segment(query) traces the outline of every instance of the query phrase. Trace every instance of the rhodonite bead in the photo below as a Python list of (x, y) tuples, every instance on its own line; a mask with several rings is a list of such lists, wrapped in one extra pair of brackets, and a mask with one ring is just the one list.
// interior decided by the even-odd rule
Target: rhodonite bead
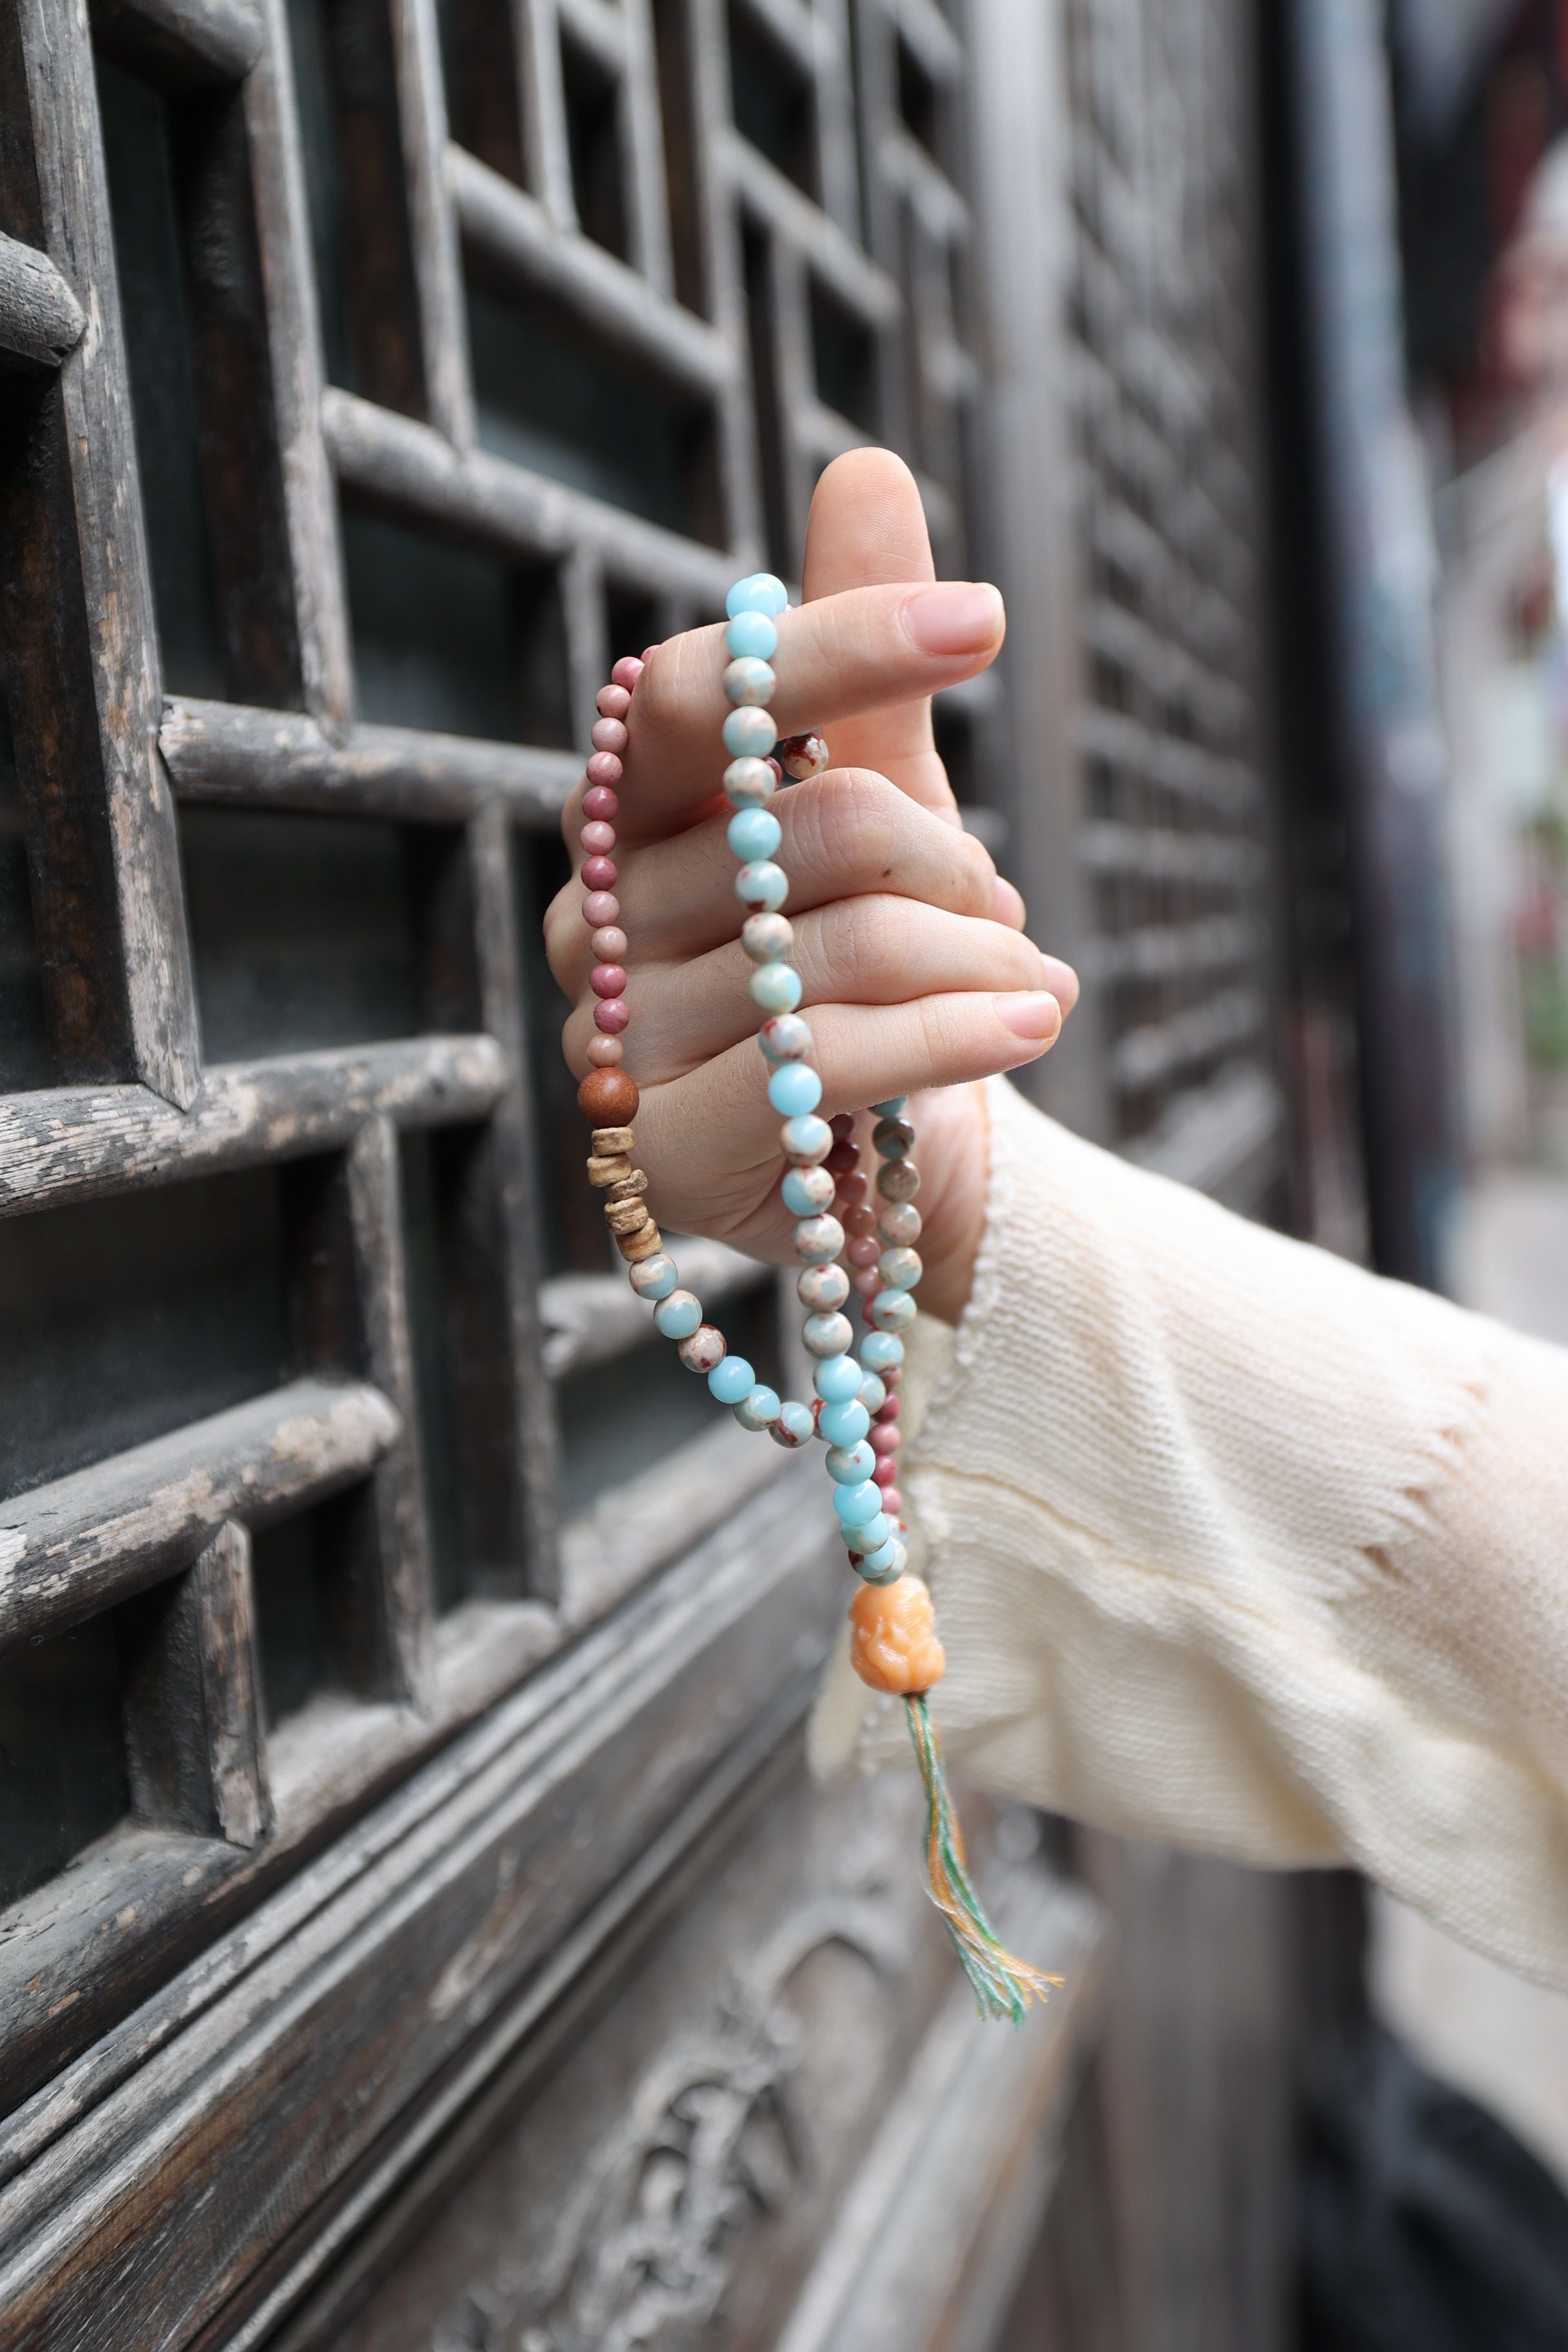
[(918, 1239), (922, 1229), (921, 1214), (910, 1201), (886, 1202), (877, 1219), (877, 1229), (889, 1245), (910, 1245)]
[(891, 1484), (882, 1486), (884, 1509), (886, 1516), (896, 1524), (903, 1522), (903, 1499), (898, 1487)]
[(579, 842), (584, 852), (595, 856), (608, 856), (616, 846), (616, 835), (614, 826), (606, 822), (596, 820), (584, 824), (579, 829)]
[(826, 1465), (829, 1475), (836, 1484), (849, 1485), (859, 1483), (872, 1475), (875, 1459), (869, 1444), (864, 1440), (851, 1448), (829, 1447), (826, 1456)]
[(731, 661), (722, 674), (722, 685), (727, 699), (734, 706), (761, 708), (770, 701), (776, 688), (776, 676), (769, 663), (758, 657), (743, 656)]
[(585, 857), (580, 877), (591, 895), (612, 892), (618, 883), (618, 868), (612, 858), (601, 854)]
[(876, 1418), (880, 1423), (887, 1423), (896, 1422), (900, 1414), (900, 1399), (889, 1383), (884, 1382), (886, 1392), (883, 1402), (876, 1411)]
[(625, 967), (617, 963), (600, 962), (594, 967), (590, 975), (590, 984), (593, 993), (603, 1001), (621, 996), (627, 983), (627, 974)]
[(729, 822), (726, 836), (729, 848), (737, 858), (747, 862), (764, 861), (772, 858), (782, 842), (783, 829), (777, 818), (765, 807), (750, 807), (740, 809)]
[(945, 1655), (935, 1632), (934, 1612), (928, 1590), (918, 1579), (903, 1575), (886, 1584), (863, 1583), (850, 1605), (852, 1665), (861, 1679), (875, 1689), (909, 1697), (929, 1690), (945, 1671)]
[(850, 1139), (837, 1136), (826, 1163), (834, 1175), (844, 1176), (858, 1171), (859, 1157), (858, 1147)]
[(847, 1234), (855, 1238), (869, 1237), (874, 1231), (875, 1220), (873, 1213), (867, 1206), (858, 1203), (847, 1209), (842, 1218)]
[(599, 718), (590, 732), (594, 751), (620, 756), (625, 754), (629, 740), (627, 729), (621, 720), (611, 718)]
[(790, 966), (782, 962), (770, 962), (760, 965), (749, 977), (748, 992), (753, 1003), (763, 1012), (773, 1014), (793, 1012), (800, 1003), (805, 991), (799, 974)]
[(787, 918), (774, 910), (752, 914), (742, 926), (741, 943), (749, 960), (757, 964), (782, 962), (793, 950), (794, 929)]
[(868, 1178), (858, 1167), (843, 1172), (839, 1177), (838, 1192), (846, 1207), (859, 1206), (865, 1202), (869, 1189)]
[(731, 762), (724, 772), (723, 784), (728, 798), (736, 807), (763, 808), (778, 787), (772, 762), (752, 757), (745, 757)]
[(747, 1395), (735, 1403), (733, 1409), (735, 1419), (742, 1427), (752, 1432), (759, 1432), (770, 1428), (775, 1421), (781, 1410), (781, 1402), (775, 1391), (764, 1384), (752, 1386)]
[(803, 1060), (810, 1056), (815, 1049), (812, 1034), (806, 1023), (795, 1013), (773, 1016), (763, 1024), (758, 1034), (759, 1045), (765, 1057), (775, 1064)]
[(714, 1326), (702, 1324), (679, 1345), (679, 1352), (681, 1362), (690, 1370), (708, 1375), (725, 1359), (725, 1343), (721, 1335)]
[(595, 707), (598, 716), (624, 720), (631, 706), (631, 695), (628, 689), (612, 678), (611, 682), (599, 688), (595, 698)]
[(837, 1143), (852, 1138), (855, 1125), (855, 1113), (842, 1112), (835, 1115), (829, 1123)]
[(596, 1028), (606, 1034), (618, 1035), (629, 1025), (630, 1010), (623, 999), (612, 998), (597, 1003), (594, 1016)]
[(828, 1313), (841, 1307), (849, 1294), (848, 1279), (842, 1267), (835, 1264), (817, 1264), (804, 1268), (798, 1275), (795, 1286), (798, 1300), (812, 1314)]
[(629, 1076), (621, 1070), (592, 1071), (580, 1084), (577, 1094), (578, 1108), (596, 1128), (613, 1124), (630, 1125), (635, 1118), (639, 1101), (638, 1088)]
[(818, 1167), (789, 1168), (781, 1182), (781, 1196), (786, 1208), (797, 1218), (805, 1218), (829, 1208), (833, 1198), (834, 1185), (825, 1169)]
[(595, 1067), (606, 1067), (620, 1064), (624, 1057), (624, 1046), (620, 1038), (596, 1032), (588, 1041), (587, 1055), (590, 1065)]
[(831, 1129), (815, 1112), (789, 1118), (781, 1129), (781, 1144), (786, 1157), (793, 1161), (815, 1164), (824, 1160), (831, 1145)]
[(731, 709), (723, 723), (721, 736), (724, 746), (732, 757), (764, 757), (771, 752), (776, 740), (776, 728), (771, 716), (765, 709), (747, 706)]
[(847, 1352), (854, 1340), (853, 1327), (843, 1314), (833, 1311), (826, 1311), (808, 1316), (802, 1326), (802, 1340), (808, 1352), (814, 1356), (824, 1359)]
[(874, 1265), (870, 1266), (857, 1267), (851, 1278), (853, 1290), (863, 1302), (868, 1302), (879, 1293), (882, 1286), (880, 1275)]
[(726, 1354), (708, 1373), (708, 1383), (710, 1392), (719, 1402), (733, 1405), (741, 1402), (756, 1384), (752, 1367), (745, 1359)]
[(850, 1265), (858, 1268), (877, 1265), (880, 1251), (875, 1237), (869, 1234), (857, 1234), (848, 1241), (844, 1254)]
[(830, 753), (825, 739), (814, 730), (784, 738), (778, 746), (778, 756), (786, 774), (797, 782), (807, 781), (823, 772), (829, 763)]
[(592, 787), (601, 787), (614, 790), (624, 779), (624, 764), (618, 756), (610, 751), (595, 751), (587, 760), (584, 772), (587, 782)]
[(736, 876), (734, 885), (736, 896), (752, 911), (777, 911), (788, 895), (788, 879), (781, 867), (768, 860), (742, 864)]
[(671, 1289), (657, 1307), (654, 1318), (655, 1328), (665, 1338), (679, 1341), (689, 1339), (698, 1331), (701, 1324), (701, 1310), (700, 1302), (694, 1294), (686, 1289)]
[(823, 1213), (803, 1220), (796, 1224), (792, 1238), (795, 1254), (805, 1265), (825, 1264), (837, 1257), (844, 1248), (845, 1239), (842, 1225), (830, 1214)]
[(884, 1422), (879, 1418), (874, 1420), (868, 1442), (875, 1454), (879, 1457), (890, 1457), (898, 1453), (900, 1442), (900, 1434), (896, 1422)]
[(605, 963), (623, 963), (628, 949), (626, 933), (617, 926), (603, 926), (592, 933), (590, 943), (596, 961)]
[(913, 1148), (916, 1139), (914, 1128), (906, 1119), (884, 1118), (874, 1128), (871, 1139), (873, 1148), (879, 1155), (888, 1160), (905, 1158)]
[(774, 1109), (786, 1118), (802, 1116), (815, 1110), (822, 1096), (822, 1081), (816, 1071), (806, 1062), (790, 1061), (779, 1064), (771, 1073), (767, 1084), (768, 1099)]
[(667, 1255), (661, 1255), (632, 1269), (629, 1279), (632, 1289), (639, 1297), (655, 1302), (662, 1302), (675, 1294), (679, 1275), (675, 1261)]
[(774, 1442), (790, 1450), (795, 1450), (810, 1442), (816, 1433), (816, 1418), (810, 1408), (794, 1401), (786, 1401), (781, 1405), (778, 1417), (769, 1433)]
[(613, 667), (611, 674), (612, 682), (624, 688), (629, 692), (635, 688), (645, 666), (645, 661), (635, 656), (628, 656), (619, 658)]
[(583, 917), (591, 929), (618, 925), (621, 912), (618, 900), (610, 889), (589, 890), (583, 902)]
[(913, 1160), (906, 1159), (886, 1161), (877, 1173), (877, 1191), (884, 1200), (901, 1202), (912, 1199), (919, 1191), (921, 1181), (920, 1172)]
[(619, 794), (609, 786), (593, 785), (585, 792), (582, 805), (584, 818), (612, 822), (619, 812)]
[(918, 1253), (911, 1248), (889, 1247), (881, 1254), (879, 1264), (883, 1282), (889, 1290), (909, 1291), (918, 1285), (923, 1272), (922, 1262)]

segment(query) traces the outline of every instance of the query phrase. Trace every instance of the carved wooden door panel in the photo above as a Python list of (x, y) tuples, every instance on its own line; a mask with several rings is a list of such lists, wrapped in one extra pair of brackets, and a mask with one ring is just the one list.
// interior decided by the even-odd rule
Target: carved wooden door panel
[[(537, 918), (562, 866), (556, 824), (611, 657), (717, 609), (737, 568), (797, 570), (805, 497), (826, 457), (872, 433), (910, 453), (949, 571), (968, 563), (977, 373), (963, 152), (965, 29), (924, 0), (0, 0), (0, 474), (5, 594), (0, 855), (0, 2345), (592, 2347), (983, 2342), (1035, 2216), (1095, 1997), (1097, 1926), (1007, 1822), (991, 1842), (999, 1910), (1073, 1985), (1026, 2042), (976, 2039), (916, 1879), (913, 1784), (827, 1801), (806, 1786), (798, 1730), (843, 1594), (812, 1470), (720, 1425), (647, 1333), (585, 1207)], [(792, 1346), (770, 1278), (719, 1247), (682, 1251), (760, 1367)], [(998, 714), (977, 690), (942, 719), (962, 784)]]

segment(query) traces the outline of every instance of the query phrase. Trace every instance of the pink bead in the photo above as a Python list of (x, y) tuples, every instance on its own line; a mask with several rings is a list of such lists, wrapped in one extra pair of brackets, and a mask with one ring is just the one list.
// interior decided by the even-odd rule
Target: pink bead
[(852, 1278), (852, 1286), (858, 1296), (868, 1300), (877, 1296), (883, 1286), (879, 1268), (874, 1265), (868, 1267), (858, 1268)]
[(869, 1442), (874, 1452), (880, 1457), (895, 1455), (900, 1444), (900, 1433), (895, 1423), (879, 1421), (873, 1423)]
[(627, 938), (624, 930), (615, 926), (606, 926), (595, 930), (591, 938), (591, 945), (596, 961), (602, 963), (624, 963), (628, 947)]
[(646, 667), (647, 664), (660, 647), (657, 642), (645, 647), (640, 658), (642, 666)]
[(618, 924), (621, 912), (618, 899), (607, 889), (589, 890), (583, 902), (584, 919), (592, 929)]
[(629, 740), (628, 732), (623, 722), (614, 719), (599, 719), (592, 729), (591, 740), (595, 751), (619, 755), (626, 751)]
[(620, 784), (624, 774), (623, 763), (613, 752), (595, 751), (589, 758), (585, 766), (585, 776), (590, 786), (615, 788)]
[(836, 1139), (844, 1140), (852, 1137), (856, 1121), (856, 1114), (845, 1112), (834, 1116), (828, 1123)]
[(595, 708), (601, 717), (623, 721), (630, 709), (631, 698), (629, 690), (618, 684), (613, 682), (599, 688), (595, 700)]
[(625, 1049), (620, 1037), (596, 1034), (589, 1041), (587, 1051), (590, 1064), (596, 1067), (613, 1066), (622, 1062)]
[(582, 879), (592, 895), (613, 890), (618, 880), (618, 870), (614, 861), (605, 856), (594, 856), (585, 859), (582, 870)]
[(615, 664), (611, 673), (612, 682), (630, 692), (636, 686), (645, 665), (644, 661), (629, 656), (621, 657)]
[(614, 826), (601, 820), (595, 820), (582, 825), (579, 835), (580, 843), (584, 851), (592, 855), (608, 856), (616, 848), (616, 837)]
[(868, 1236), (874, 1233), (876, 1222), (874, 1212), (868, 1206), (854, 1206), (843, 1220), (847, 1234), (857, 1238)]
[(595, 1025), (605, 1034), (614, 1035), (623, 1033), (629, 1024), (630, 1012), (623, 999), (613, 998), (596, 1004), (595, 1014)]
[(851, 1265), (863, 1268), (876, 1265), (881, 1254), (876, 1237), (872, 1235), (858, 1235), (848, 1241), (846, 1255)]
[(611, 821), (619, 814), (619, 796), (614, 789), (604, 785), (592, 785), (584, 794), (582, 806), (584, 818)]
[[(881, 1373), (884, 1387), (890, 1394), (900, 1387), (903, 1375), (901, 1367), (889, 1367)], [(889, 1412), (887, 1417), (894, 1417)], [(896, 1398), (891, 1401), (896, 1404)]]
[(590, 976), (590, 985), (595, 996), (606, 1000), (620, 996), (626, 988), (627, 976), (624, 968), (618, 963), (600, 962), (594, 967)]
[(869, 1189), (869, 1180), (862, 1171), (857, 1168), (839, 1173), (837, 1188), (839, 1197), (847, 1206), (858, 1206), (865, 1201)]
[[(896, 1394), (889, 1392), (873, 1417), (874, 1424), (882, 1425), (896, 1422), (899, 1416), (900, 1402)], [(887, 1386), (886, 1373), (882, 1377)]]
[(903, 1499), (900, 1492), (896, 1486), (883, 1486), (882, 1490), (882, 1507), (885, 1513), (901, 1525)]
[(873, 1482), (885, 1490), (889, 1487), (896, 1486), (898, 1474), (896, 1461), (890, 1457), (880, 1457), (873, 1465), (870, 1475)]

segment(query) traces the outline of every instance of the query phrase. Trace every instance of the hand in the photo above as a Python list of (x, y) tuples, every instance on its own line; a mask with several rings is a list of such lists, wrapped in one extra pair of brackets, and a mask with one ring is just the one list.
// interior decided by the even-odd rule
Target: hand
[[(1079, 993), (1075, 974), (1025, 938), (1023, 900), (962, 824), (931, 733), (930, 695), (986, 668), (1000, 648), (1005, 623), (998, 592), (967, 583), (938, 585), (914, 478), (890, 452), (861, 449), (840, 457), (821, 477), (810, 512), (801, 608), (780, 615), (773, 715), (782, 734), (822, 728), (837, 765), (774, 795), (797, 964), (828, 1117), (906, 1092), (919, 1133), (923, 1307), (955, 1322), (967, 1297), (984, 1217), (986, 1153), (981, 1079), (1047, 1051)], [(718, 1237), (762, 1259), (790, 1262), (792, 1219), (780, 1200), (779, 1118), (767, 1102), (741, 927), (722, 789), (722, 628), (711, 625), (672, 638), (655, 651), (634, 692), (616, 827), (621, 926), (629, 938), (626, 1065), (640, 1089), (637, 1157), (649, 1175), (648, 1202), (665, 1231)], [(575, 879), (552, 902), (544, 927), (551, 968), (574, 1005), (563, 1045), (574, 1075), (585, 1073), (595, 1001), (587, 982), (594, 960)], [(580, 787), (563, 818), (565, 838), (579, 866)]]

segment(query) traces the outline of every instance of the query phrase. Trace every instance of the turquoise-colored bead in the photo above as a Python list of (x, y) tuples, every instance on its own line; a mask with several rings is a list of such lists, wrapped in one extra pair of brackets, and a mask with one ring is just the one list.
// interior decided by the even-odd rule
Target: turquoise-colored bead
[(726, 600), (726, 614), (732, 620), (745, 613), (757, 613), (772, 617), (788, 607), (788, 593), (783, 582), (770, 572), (756, 572), (737, 581), (729, 590)]
[(765, 758), (773, 750), (777, 740), (777, 729), (770, 714), (763, 709), (743, 706), (729, 712), (722, 725), (721, 737), (724, 746), (733, 758), (747, 757)]
[(731, 819), (727, 830), (727, 841), (732, 854), (743, 862), (770, 860), (782, 843), (782, 828), (777, 818), (765, 807), (742, 809)]
[(824, 1168), (790, 1168), (782, 1180), (780, 1190), (784, 1203), (798, 1220), (823, 1213), (829, 1207), (837, 1188), (833, 1175)]
[(734, 893), (751, 911), (777, 911), (788, 895), (788, 879), (783, 869), (775, 864), (766, 860), (742, 865), (735, 877)]
[(778, 645), (778, 633), (773, 620), (765, 613), (750, 609), (731, 616), (725, 633), (726, 650), (731, 659), (752, 657), (770, 662)]
[(858, 1524), (842, 1523), (848, 1547), (854, 1552), (864, 1555), (873, 1553), (890, 1538), (895, 1531), (893, 1521), (879, 1508), (868, 1520)]
[(845, 1403), (857, 1398), (863, 1374), (852, 1357), (842, 1355), (821, 1360), (816, 1366), (813, 1380), (817, 1395), (828, 1403)]
[(824, 1402), (816, 1418), (817, 1433), (831, 1447), (851, 1448), (866, 1437), (870, 1425), (869, 1416), (856, 1398), (845, 1402)]
[(847, 1526), (856, 1526), (868, 1522), (881, 1510), (881, 1490), (874, 1482), (868, 1480), (853, 1486), (835, 1486), (833, 1493), (834, 1507), (841, 1522)]
[(727, 796), (735, 807), (752, 807), (765, 804), (774, 794), (777, 785), (773, 770), (764, 759), (744, 757), (731, 761), (724, 772), (723, 782)]
[(897, 1580), (903, 1572), (907, 1562), (907, 1549), (902, 1541), (894, 1534), (879, 1549), (861, 1558), (858, 1565), (858, 1573), (868, 1582), (885, 1584)]
[(828, 1123), (814, 1113), (788, 1118), (781, 1129), (781, 1143), (786, 1158), (794, 1161), (814, 1163), (825, 1160), (833, 1144), (834, 1138)]
[(906, 1289), (884, 1289), (874, 1296), (865, 1308), (865, 1319), (878, 1331), (900, 1332), (907, 1328), (913, 1321), (918, 1311), (915, 1301)]
[(905, 1353), (903, 1342), (895, 1333), (885, 1331), (872, 1331), (863, 1342), (860, 1349), (860, 1360), (868, 1372), (879, 1373), (903, 1364)]
[(917, 1286), (922, 1276), (923, 1265), (918, 1253), (910, 1247), (895, 1245), (882, 1252), (878, 1262), (880, 1278), (887, 1289), (909, 1291)]
[(689, 1338), (699, 1328), (703, 1318), (700, 1301), (689, 1292), (678, 1291), (664, 1299), (656, 1308), (654, 1318), (655, 1327), (661, 1336), (678, 1341)]
[(780, 1405), (778, 1414), (770, 1433), (775, 1443), (792, 1451), (808, 1443), (816, 1433), (816, 1417), (810, 1408), (795, 1401), (786, 1401)]
[(721, 1403), (734, 1405), (746, 1397), (756, 1383), (753, 1370), (750, 1363), (739, 1356), (727, 1356), (708, 1374), (708, 1384), (711, 1394)]
[(900, 1117), (906, 1107), (910, 1097), (906, 1095), (887, 1098), (869, 1107), (878, 1118)]
[(800, 976), (792, 967), (779, 961), (757, 966), (749, 976), (748, 990), (753, 1003), (769, 1015), (794, 1012), (803, 998), (803, 985)]
[(886, 1400), (887, 1391), (884, 1382), (873, 1372), (864, 1380), (858, 1391), (859, 1401), (874, 1417)]
[(837, 1484), (858, 1484), (869, 1478), (877, 1457), (868, 1443), (862, 1442), (850, 1448), (830, 1448), (826, 1457), (826, 1465), (830, 1477)]
[(679, 1272), (675, 1261), (667, 1255), (661, 1254), (630, 1267), (629, 1273), (630, 1284), (637, 1297), (656, 1303), (668, 1297), (678, 1285)]
[(786, 1118), (794, 1118), (815, 1110), (822, 1097), (822, 1081), (817, 1072), (805, 1062), (794, 1061), (781, 1064), (773, 1070), (767, 1084), (768, 1097), (774, 1109)]
[(759, 1432), (770, 1427), (778, 1416), (781, 1407), (781, 1401), (776, 1391), (764, 1384), (757, 1384), (733, 1407), (734, 1416), (742, 1427), (752, 1432)]
[(814, 1052), (814, 1041), (808, 1024), (795, 1014), (787, 1013), (775, 1016), (763, 1024), (758, 1034), (759, 1050), (769, 1063), (773, 1065), (807, 1060)]
[(770, 664), (765, 661), (744, 657), (730, 662), (723, 674), (722, 684), (727, 699), (737, 707), (763, 707), (771, 701), (776, 688), (776, 677)]

